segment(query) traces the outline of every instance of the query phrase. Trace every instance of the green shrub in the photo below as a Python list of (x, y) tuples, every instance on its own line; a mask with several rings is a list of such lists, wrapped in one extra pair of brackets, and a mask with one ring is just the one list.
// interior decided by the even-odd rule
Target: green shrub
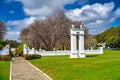
[(23, 57), (27, 60), (36, 59), (40, 59), (41, 57), (41, 55), (35, 54), (24, 54)]
[(4, 45), (0, 45), (0, 50), (2, 50), (3, 46)]
[(23, 46), (24, 44), (23, 43), (19, 45), (15, 50), (15, 54), (21, 56), (22, 56), (23, 52)]
[[(21, 43), (15, 50), (15, 55), (22, 56), (23, 54), (23, 47), (25, 44), (26, 43)], [(29, 46), (31, 49), (31, 46), (30, 45), (26, 45)]]
[(1, 55), (0, 59), (4, 61), (10, 61), (11, 60), (11, 56), (9, 55)]

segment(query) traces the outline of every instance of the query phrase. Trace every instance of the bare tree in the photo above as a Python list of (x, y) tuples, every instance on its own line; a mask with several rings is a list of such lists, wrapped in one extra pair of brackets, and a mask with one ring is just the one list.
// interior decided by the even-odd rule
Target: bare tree
[(94, 36), (89, 34), (85, 35), (85, 49), (87, 49), (91, 47), (95, 47), (94, 46), (97, 42)]
[[(74, 22), (68, 18), (67, 17), (65, 14), (65, 13), (62, 9), (58, 8), (57, 8), (48, 16), (47, 16), (45, 20), (33, 20), (35, 21), (26, 28), (21, 31), (20, 37), (22, 41), (32, 45), (34, 47), (38, 49), (41, 48), (45, 48), (47, 50), (53, 50), (53, 48), (66, 49), (70, 49), (70, 30), (69, 30), (71, 26), (71, 24), (75, 24), (75, 26), (80, 27), (81, 22), (79, 21), (74, 21)], [(87, 37), (88, 33), (87, 28), (85, 29), (86, 35)]]
[(52, 49), (58, 45), (58, 44), (65, 45), (67, 46), (65, 47), (69, 47), (69, 43), (68, 45), (69, 42), (65, 41), (70, 37), (69, 34), (69, 28), (71, 24), (70, 24), (71, 22), (66, 16), (64, 12), (64, 11), (59, 8), (57, 8), (44, 20), (36, 20), (30, 25), (26, 28), (21, 31), (20, 37), (22, 41), (32, 45), (32, 46), (37, 48), (37, 49), (41, 48), (45, 48), (47, 50), (54, 50)]
[(2, 40), (3, 39), (5, 34), (7, 30), (5, 25), (4, 22), (0, 20), (0, 40)]

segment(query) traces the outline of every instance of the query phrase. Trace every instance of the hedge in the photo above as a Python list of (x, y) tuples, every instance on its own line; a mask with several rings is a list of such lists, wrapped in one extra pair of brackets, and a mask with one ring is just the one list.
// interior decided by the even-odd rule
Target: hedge
[(1, 55), (0, 58), (0, 60), (6, 61), (10, 61), (11, 60), (11, 56), (9, 55)]
[(36, 59), (40, 59), (41, 57), (41, 55), (35, 54), (24, 54), (23, 57), (27, 60)]

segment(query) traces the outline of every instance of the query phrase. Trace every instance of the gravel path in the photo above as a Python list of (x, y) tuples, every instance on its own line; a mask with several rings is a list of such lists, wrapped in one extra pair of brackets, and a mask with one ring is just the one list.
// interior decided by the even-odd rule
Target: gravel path
[(42, 74), (44, 73), (41, 73), (41, 72), (37, 70), (31, 65), (26, 61), (25, 62), (24, 58), (20, 57), (16, 57), (12, 58), (12, 80), (51, 80)]

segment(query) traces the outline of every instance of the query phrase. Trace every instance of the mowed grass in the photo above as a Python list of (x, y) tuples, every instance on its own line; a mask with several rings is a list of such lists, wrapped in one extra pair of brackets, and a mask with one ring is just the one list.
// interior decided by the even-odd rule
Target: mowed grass
[(87, 55), (87, 57), (83, 59), (79, 58), (80, 59), (72, 59), (68, 57), (70, 56), (60, 56), (54, 57), (56, 56), (52, 57), (43, 57), (40, 59), (30, 60), (31, 63), (40, 69), (44, 72), (54, 80), (120, 80), (120, 51), (110, 51), (106, 50), (105, 49), (104, 54), (100, 55)]
[(0, 80), (9, 80), (10, 67), (10, 62), (8, 61), (0, 61)]

